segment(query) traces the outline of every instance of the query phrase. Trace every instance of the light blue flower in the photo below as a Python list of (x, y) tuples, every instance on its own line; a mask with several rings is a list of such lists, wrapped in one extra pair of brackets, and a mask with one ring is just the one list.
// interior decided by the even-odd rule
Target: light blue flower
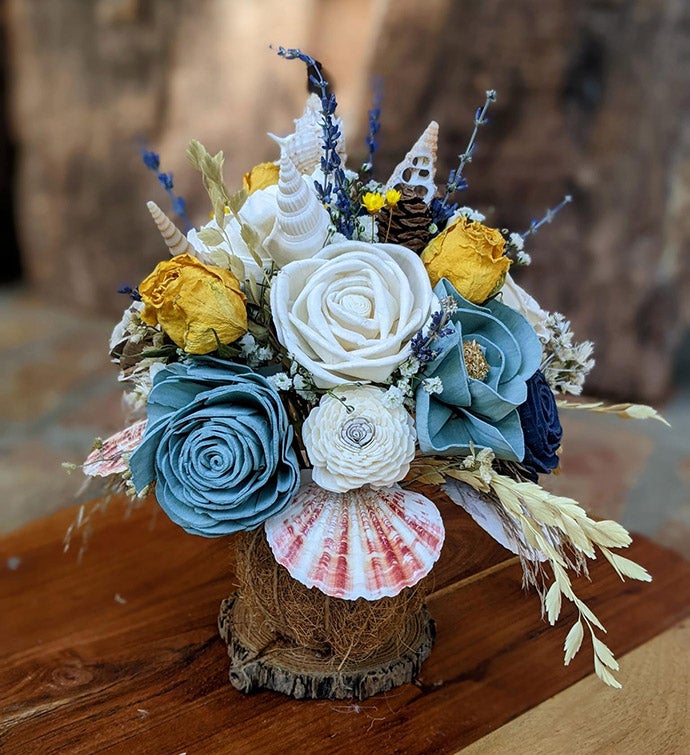
[(255, 528), (289, 504), (299, 484), (299, 464), (292, 446), (293, 432), (279, 396), (265, 378), (245, 367), (210, 358), (200, 358), (169, 365), (156, 374), (147, 405), (148, 424), (143, 440), (129, 460), (134, 486), (139, 490), (155, 480), (157, 500), (170, 519), (190, 533), (212, 537)]
[[(443, 385), (442, 394), (430, 394), (421, 387), (416, 392), (416, 422), (420, 448), (424, 454), (465, 455), (470, 454), (470, 444), (479, 449), (490, 447), (498, 458), (521, 461), (525, 452), (524, 438), (517, 408), (527, 399), (527, 382), (540, 366), (542, 348), (534, 329), (520, 313), (494, 299), (482, 307), (463, 298), (446, 279), (441, 279), (433, 291), (441, 299), (450, 295), (457, 304), (457, 310), (450, 313), (450, 333), (433, 344), (441, 353), (425, 369), (425, 379), (439, 377)], [(483, 379), (469, 376), (462, 344), (473, 340), (481, 350), (489, 371)]]

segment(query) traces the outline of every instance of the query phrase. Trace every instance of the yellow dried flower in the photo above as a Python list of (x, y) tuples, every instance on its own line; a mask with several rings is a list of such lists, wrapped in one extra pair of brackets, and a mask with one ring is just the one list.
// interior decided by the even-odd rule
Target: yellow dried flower
[(159, 263), (154, 270), (139, 286), (139, 292), (145, 306), (140, 319), (152, 326), (159, 325), (175, 344), (190, 354), (206, 354), (215, 350), (219, 344), (229, 344), (241, 337), (247, 330), (246, 298), (240, 289), (239, 281), (232, 273), (222, 268), (205, 265), (191, 255), (183, 254)]
[(247, 192), (249, 196), (256, 191), (277, 184), (279, 176), (279, 166), (272, 162), (264, 162), (255, 166), (248, 172), (243, 175), (243, 187)]
[(395, 189), (388, 189), (385, 193), (385, 202), (388, 207), (395, 207), (400, 200), (402, 196), (401, 192)]
[(479, 304), (484, 302), (501, 287), (511, 263), (510, 259), (504, 255), (505, 240), (499, 231), (462, 216), (429, 243), (422, 254), (421, 258), (425, 265), (433, 287), (442, 278), (448, 279), (458, 292), (469, 301)]
[(367, 192), (362, 199), (362, 204), (366, 209), (369, 214), (373, 215), (379, 212), (384, 207), (386, 200), (382, 194), (374, 192)]

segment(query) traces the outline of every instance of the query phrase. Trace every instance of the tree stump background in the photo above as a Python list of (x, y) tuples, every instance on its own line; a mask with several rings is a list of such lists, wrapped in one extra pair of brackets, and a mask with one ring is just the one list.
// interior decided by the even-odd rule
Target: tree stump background
[(165, 253), (143, 202), (152, 197), (166, 209), (165, 196), (139, 163), (137, 138), (161, 152), (164, 170), (174, 172), (177, 191), (187, 199), (193, 222), (202, 223), (208, 210), (200, 181), (184, 160), (184, 147), (192, 136), (226, 153), (226, 177), (231, 185), (255, 162), (275, 157), (276, 149), (264, 132), (287, 133), (303, 102), (304, 73), (300, 63), (280, 61), (266, 45), (301, 46), (323, 61), (335, 84), (353, 161), (362, 159), (371, 74), (382, 74), (385, 100), (376, 175), (383, 179), (432, 117), (441, 123), (439, 174), (442, 179), (469, 138), (474, 110), (488, 87), (499, 90), (490, 125), (482, 130), (475, 159), (465, 172), (471, 186), (460, 200), (487, 212), (489, 223), (522, 229), (568, 192), (575, 200), (552, 227), (542, 230), (529, 244), (534, 263), (520, 278), (547, 309), (557, 309), (571, 318), (578, 338), (596, 340), (597, 365), (587, 388), (616, 397), (655, 401), (667, 393), (679, 342), (690, 321), (690, 124), (685, 116), (690, 105), (690, 6), (685, 0), (555, 0), (547, 5), (536, 0), (431, 0), (423, 3), (410, 0), (310, 0), (242, 2), (238, 0), (7, 0), (7, 35), (11, 56), (12, 122), (19, 153), (17, 196), (19, 231), (28, 278), (43, 295), (83, 307), (117, 312), (125, 303), (113, 292), (123, 283), (136, 284)]

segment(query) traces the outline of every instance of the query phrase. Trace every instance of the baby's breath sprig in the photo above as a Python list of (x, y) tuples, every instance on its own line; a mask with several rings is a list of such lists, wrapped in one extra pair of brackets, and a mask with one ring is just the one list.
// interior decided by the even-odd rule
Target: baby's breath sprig
[(516, 232), (511, 232), (505, 228), (502, 232), (506, 240), (506, 252), (514, 257), (514, 260), (517, 265), (526, 266), (531, 264), (531, 257), (524, 249), (524, 239), (522, 235)]

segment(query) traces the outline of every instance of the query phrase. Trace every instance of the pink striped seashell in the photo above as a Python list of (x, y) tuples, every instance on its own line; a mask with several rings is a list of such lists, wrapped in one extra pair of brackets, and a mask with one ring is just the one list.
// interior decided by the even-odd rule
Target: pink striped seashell
[(104, 441), (100, 447), (93, 450), (86, 459), (83, 465), (83, 471), (85, 475), (93, 477), (105, 477), (115, 474), (121, 474), (128, 470), (128, 457), (139, 445), (143, 437), (146, 428), (147, 420), (143, 419), (115, 434)]
[(397, 595), (402, 589), (413, 585), (427, 575), (439, 557), (445, 534), (440, 514), (434, 503), (418, 493), (401, 489), (397, 486), (379, 489), (365, 487), (342, 493), (332, 493), (312, 484), (299, 490), (287, 511), (269, 519), (265, 524), (267, 539), (276, 560), (285, 567), (293, 578), (310, 588), (316, 587), (329, 596), (351, 600), (362, 597), (371, 600)]

